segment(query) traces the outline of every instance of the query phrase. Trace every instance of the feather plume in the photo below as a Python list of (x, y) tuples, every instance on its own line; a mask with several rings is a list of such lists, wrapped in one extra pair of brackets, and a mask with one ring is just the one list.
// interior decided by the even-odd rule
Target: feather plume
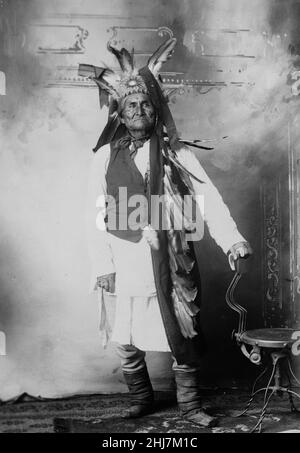
[[(190, 178), (191, 177), (198, 182), (202, 184), (205, 182), (201, 180), (191, 173), (190, 171), (183, 167), (183, 166), (174, 155), (172, 156), (170, 155), (169, 157), (172, 162), (176, 167), (179, 170), (181, 170), (181, 174), (183, 175), (187, 174)], [(191, 186), (191, 182), (189, 185)]]
[(154, 76), (157, 78), (160, 70), (163, 64), (164, 63), (172, 56), (177, 41), (176, 38), (170, 38), (170, 39), (163, 43), (154, 53), (150, 58), (148, 61), (148, 67)]
[(182, 335), (186, 338), (192, 338), (197, 335), (197, 332), (195, 331), (194, 318), (186, 309), (184, 304), (183, 304), (181, 300), (179, 300), (177, 293), (173, 290), (172, 296), (174, 309)]
[(104, 90), (113, 96), (117, 96), (118, 94), (116, 89), (114, 88), (119, 79), (118, 75), (113, 71), (109, 69), (105, 69), (101, 74), (101, 75), (97, 77), (93, 77), (93, 79), (96, 83), (102, 90)]
[(169, 255), (170, 261), (170, 266), (174, 271), (176, 274), (182, 272), (190, 273), (193, 268), (194, 264), (194, 260), (189, 256), (181, 255), (177, 255), (175, 259), (174, 253), (170, 253)]
[(184, 281), (179, 282), (179, 278), (177, 272), (175, 277), (175, 274), (174, 277), (174, 288), (177, 294), (183, 302), (190, 303), (194, 301), (197, 295), (198, 291), (197, 287), (195, 286), (193, 281), (193, 286), (189, 286), (188, 279)]
[[(198, 289), (191, 273), (195, 263), (191, 250), (185, 236), (185, 229), (189, 223), (189, 219), (185, 219), (184, 204), (184, 195), (193, 195), (193, 188), (189, 176), (169, 158), (171, 153), (169, 151), (166, 156), (166, 162), (164, 166), (165, 173), (164, 178), (165, 210), (166, 219), (168, 230), (168, 244), (169, 262), (173, 287), (172, 296), (173, 306), (180, 330), (182, 334), (185, 338), (192, 338), (197, 335), (195, 328), (196, 316), (199, 311), (199, 306), (194, 302), (198, 293)], [(180, 221), (182, 226), (176, 229), (175, 224), (180, 225)]]
[(118, 129), (121, 124), (120, 119), (117, 113), (118, 112), (114, 112), (110, 114), (109, 113), (108, 121), (101, 135), (95, 148), (94, 147), (94, 152), (95, 152), (104, 145), (111, 142), (113, 140), (116, 133)]
[(127, 72), (132, 72), (134, 69), (134, 64), (132, 55), (129, 53), (127, 49), (123, 48), (120, 51), (112, 46), (108, 44), (107, 48), (108, 48), (109, 51), (115, 55), (119, 63), (122, 70), (122, 71)]
[(190, 273), (194, 265), (194, 260), (188, 255), (177, 254), (176, 259), (174, 257), (174, 253), (170, 254), (170, 264), (172, 268), (176, 274), (181, 272)]

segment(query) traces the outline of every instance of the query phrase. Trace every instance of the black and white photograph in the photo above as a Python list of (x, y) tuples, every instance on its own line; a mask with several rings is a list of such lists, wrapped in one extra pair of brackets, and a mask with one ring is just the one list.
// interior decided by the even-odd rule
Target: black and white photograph
[(0, 0), (0, 434), (55, 434), (49, 440), (66, 438), (61, 434), (77, 433), (93, 435), (97, 448), (138, 449), (200, 448), (204, 434), (300, 434), (300, 0)]

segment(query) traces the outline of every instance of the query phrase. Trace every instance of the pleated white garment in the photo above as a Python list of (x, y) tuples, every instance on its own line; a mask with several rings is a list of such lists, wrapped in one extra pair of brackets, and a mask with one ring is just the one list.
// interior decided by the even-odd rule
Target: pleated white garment
[(164, 351), (170, 351), (167, 340), (161, 316), (157, 298), (152, 265), (151, 251), (149, 246), (145, 239), (137, 243), (126, 241), (111, 235), (110, 241), (116, 270), (116, 307), (115, 320), (111, 340), (123, 344), (133, 344), (141, 350)]

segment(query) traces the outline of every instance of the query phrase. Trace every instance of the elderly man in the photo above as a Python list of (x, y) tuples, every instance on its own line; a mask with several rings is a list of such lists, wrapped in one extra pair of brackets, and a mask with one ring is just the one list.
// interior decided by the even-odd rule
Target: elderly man
[[(125, 380), (131, 396), (131, 406), (126, 412), (126, 417), (139, 417), (153, 411), (153, 392), (145, 361), (145, 351), (168, 351), (172, 353), (178, 403), (181, 414), (187, 419), (204, 426), (216, 425), (216, 419), (205, 412), (202, 407), (198, 376), (200, 359), (205, 349), (204, 339), (200, 327), (200, 278), (198, 264), (198, 248), (202, 233), (202, 218), (206, 221), (210, 234), (226, 254), (231, 253), (234, 258), (250, 256), (251, 248), (240, 233), (219, 193), (192, 152), (178, 138), (174, 122), (159, 80), (159, 71), (163, 63), (172, 55), (176, 40), (171, 38), (159, 48), (150, 59), (147, 66), (137, 72), (131, 54), (124, 49), (119, 51), (109, 45), (109, 50), (116, 56), (122, 69), (118, 74), (109, 69), (80, 65), (80, 73), (85, 76), (92, 67), (93, 78), (100, 88), (100, 96), (108, 95), (110, 110), (109, 119), (95, 149), (90, 178), (91, 221), (92, 230), (90, 234), (91, 252), (93, 256), (93, 275), (92, 282), (94, 289), (102, 288), (107, 292), (116, 294), (116, 311), (111, 340), (115, 342)], [(196, 213), (196, 221), (182, 209), (187, 199), (192, 199), (190, 212)], [(155, 209), (157, 198), (164, 197), (163, 209)], [(101, 313), (105, 315), (105, 305)]]

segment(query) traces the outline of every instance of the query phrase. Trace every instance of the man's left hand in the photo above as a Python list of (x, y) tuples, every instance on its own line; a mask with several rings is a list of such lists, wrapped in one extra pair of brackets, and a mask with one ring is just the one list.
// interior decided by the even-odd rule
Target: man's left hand
[(235, 244), (231, 247), (229, 253), (229, 258), (228, 256), (230, 266), (233, 271), (235, 269), (234, 262), (236, 260), (239, 258), (247, 258), (254, 253), (249, 243), (245, 241), (243, 241)]

